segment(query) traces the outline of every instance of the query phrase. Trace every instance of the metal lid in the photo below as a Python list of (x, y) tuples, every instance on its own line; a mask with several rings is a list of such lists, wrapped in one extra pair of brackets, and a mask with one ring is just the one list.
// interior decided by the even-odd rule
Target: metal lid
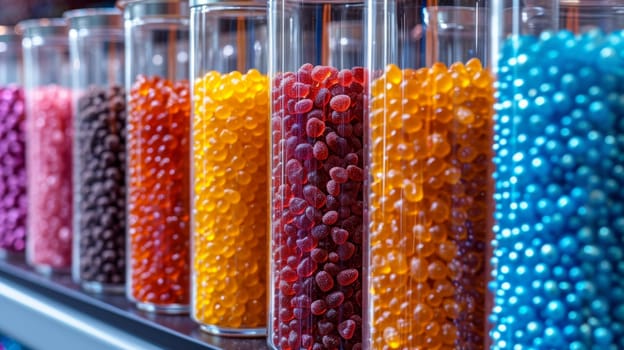
[(234, 5), (246, 5), (250, 4), (263, 5), (267, 5), (269, 0), (190, 0), (189, 3), (190, 7), (200, 6), (207, 5), (217, 5), (221, 4)]
[(67, 11), (62, 15), (67, 21), (70, 28), (80, 29), (81, 28), (99, 28), (104, 27), (119, 28), (123, 27), (123, 23), (120, 10), (116, 8), (93, 8), (89, 9), (83, 9)]
[(122, 10), (124, 14), (124, 19), (134, 19), (148, 16), (179, 17), (188, 18), (190, 13), (189, 9), (188, 0), (117, 0), (116, 7)]
[(44, 18), (42, 19), (32, 19), (19, 22), (16, 27), (17, 32), (25, 37), (34, 36), (67, 36), (68, 32), (67, 21), (63, 18)]
[(8, 42), (12, 42), (19, 43), (21, 39), (21, 37), (17, 32), (15, 27), (9, 26), (0, 26), (0, 41), (8, 43)]

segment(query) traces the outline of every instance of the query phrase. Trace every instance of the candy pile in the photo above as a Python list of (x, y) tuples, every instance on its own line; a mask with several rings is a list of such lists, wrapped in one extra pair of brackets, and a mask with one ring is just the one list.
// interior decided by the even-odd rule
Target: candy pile
[(493, 209), (491, 202), (492, 142), (494, 103), (493, 77), (476, 58), (464, 64), (456, 63), (448, 67), (441, 63), (416, 70), (388, 66), (383, 75), (372, 83), (370, 169), (372, 175), (369, 202), (370, 256), (370, 297), (369, 304), (372, 320), (372, 349), (482, 349), (485, 338), (486, 249), (490, 235), (489, 219)]
[(25, 109), (23, 91), (16, 87), (0, 87), (0, 137), (0, 250), (22, 252), (25, 248), (27, 206), (26, 191), (26, 161), (24, 113)]
[(624, 60), (621, 55), (624, 45), (623, 32), (605, 35), (595, 30), (576, 36), (567, 31), (545, 33), (538, 37), (512, 37), (502, 48), (499, 72), (499, 97), (496, 140), (496, 196), (497, 206), (494, 251), (495, 280), (491, 286), (495, 293), (492, 336), (493, 349), (531, 348), (568, 349), (624, 349), (624, 191)]
[(126, 108), (124, 90), (118, 86), (112, 86), (108, 88), (90, 87), (78, 100), (78, 114), (76, 119), (75, 156), (76, 207), (75, 218), (79, 232), (79, 250), (78, 259), (80, 280), (84, 282), (95, 282), (105, 285), (123, 285), (125, 278), (125, 248), (126, 194), (125, 185), (126, 167), (125, 146)]
[(214, 71), (197, 80), (194, 87), (193, 144), (193, 262), (195, 283), (193, 317), (202, 324), (230, 328), (258, 328), (266, 325), (266, 246), (268, 222), (267, 206), (269, 189), (267, 180), (269, 109), (269, 79), (255, 70), (250, 70), (245, 75), (237, 71), (222, 75)]
[(364, 69), (359, 67), (341, 70), (332, 67), (304, 64), (298, 71), (279, 74), (273, 82), (272, 147), (272, 237), (273, 287), (272, 342), (282, 350), (301, 349), (360, 349), (362, 338), (362, 291), (363, 173), (363, 116), (367, 79)]
[(128, 216), (130, 267), (129, 296), (140, 304), (173, 309), (189, 304), (190, 250), (189, 244), (190, 226), (190, 166), (189, 148), (190, 126), (190, 95), (188, 82), (172, 82), (162, 78), (139, 76), (133, 85), (129, 102), (128, 129), (127, 141), (128, 145)]
[(49, 85), (29, 91), (28, 98), (27, 137), (29, 141), (27, 149), (28, 191), (28, 234), (27, 247), (28, 259), (31, 264), (42, 268), (67, 269), (71, 268), (72, 248), (72, 133), (71, 90), (55, 85)]

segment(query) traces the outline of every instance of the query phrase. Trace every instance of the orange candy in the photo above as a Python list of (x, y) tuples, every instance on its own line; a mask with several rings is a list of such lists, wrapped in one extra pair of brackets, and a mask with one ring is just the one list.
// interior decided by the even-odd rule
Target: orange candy
[[(474, 58), (465, 64), (456, 63), (449, 67), (439, 63), (418, 70), (400, 69), (393, 65), (387, 67), (384, 74), (371, 84), (371, 182), (369, 222), (371, 250), (370, 259), (372, 326), (372, 349), (483, 349), (485, 331), (485, 240), (488, 235), (486, 219), (492, 209), (490, 201), (491, 153), (494, 95), (492, 75)], [(480, 212), (486, 215), (467, 215)]]
[(128, 225), (130, 245), (130, 298), (140, 303), (164, 308), (182, 306), (189, 304), (189, 278), (190, 274), (189, 239), (190, 172), (189, 165), (189, 129), (190, 101), (189, 86), (187, 82), (172, 82), (162, 78), (139, 76), (132, 87), (129, 103), (130, 109), (128, 119)]

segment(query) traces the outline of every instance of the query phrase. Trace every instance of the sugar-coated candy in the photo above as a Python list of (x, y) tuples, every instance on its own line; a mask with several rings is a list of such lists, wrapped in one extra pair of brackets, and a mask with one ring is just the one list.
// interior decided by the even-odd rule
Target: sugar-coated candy
[(278, 74), (273, 83), (273, 96), (271, 168), (272, 178), (272, 234), (271, 239), (273, 287), (273, 307), (270, 328), (270, 341), (281, 350), (361, 349), (362, 340), (362, 265), (363, 187), (363, 114), (366, 89), (363, 70), (358, 67), (339, 71), (334, 67), (305, 64), (298, 71)]

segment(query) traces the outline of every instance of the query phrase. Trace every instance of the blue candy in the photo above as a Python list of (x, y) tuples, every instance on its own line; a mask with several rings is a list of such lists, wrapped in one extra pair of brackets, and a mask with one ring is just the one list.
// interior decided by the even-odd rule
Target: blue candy
[(493, 349), (554, 349), (591, 350), (624, 349), (624, 53), (624, 31), (605, 34), (597, 29), (578, 35), (565, 31), (543, 33), (538, 36), (514, 36), (503, 44), (498, 68), (499, 86), (494, 144), (496, 219), (494, 233), (496, 242), (491, 263), (495, 282), (488, 285), (496, 296), (490, 317)]

